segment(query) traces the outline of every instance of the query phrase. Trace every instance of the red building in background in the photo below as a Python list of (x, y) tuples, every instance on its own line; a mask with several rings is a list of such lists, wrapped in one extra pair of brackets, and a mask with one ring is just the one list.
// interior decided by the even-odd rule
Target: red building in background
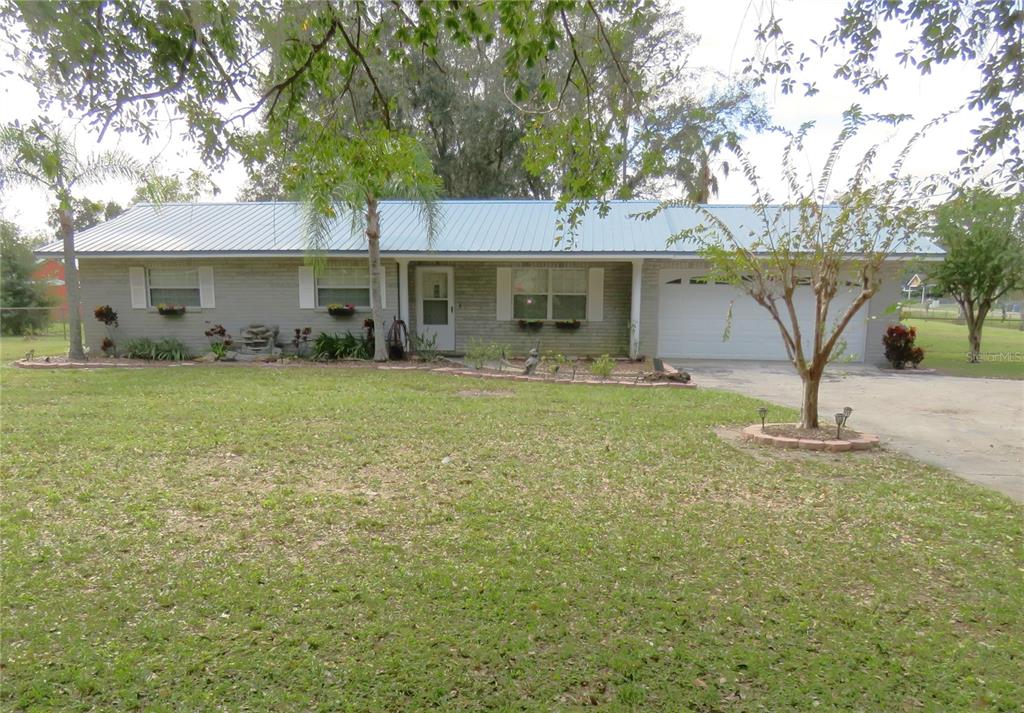
[(51, 314), (51, 318), (56, 321), (62, 320), (66, 314), (67, 300), (67, 292), (66, 288), (63, 262), (56, 259), (47, 259), (39, 265), (31, 277), (38, 282), (46, 284), (46, 292), (54, 304)]

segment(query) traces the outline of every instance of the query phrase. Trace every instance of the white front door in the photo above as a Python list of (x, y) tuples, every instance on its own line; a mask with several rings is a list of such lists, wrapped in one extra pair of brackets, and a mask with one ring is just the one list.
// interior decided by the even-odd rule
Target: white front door
[(453, 267), (431, 267), (423, 266), (416, 269), (416, 288), (417, 294), (416, 323), (418, 336), (429, 339), (436, 336), (436, 349), (443, 351), (451, 351), (455, 349), (454, 296)]

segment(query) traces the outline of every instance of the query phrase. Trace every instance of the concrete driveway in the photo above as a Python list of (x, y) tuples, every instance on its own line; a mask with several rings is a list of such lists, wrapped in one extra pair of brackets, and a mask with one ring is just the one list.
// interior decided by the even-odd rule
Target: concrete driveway
[[(819, 413), (831, 423), (833, 414), (848, 405), (855, 410), (850, 420), (851, 428), (879, 434), (884, 444), (928, 463), (943, 467), (970, 481), (998, 491), (1024, 503), (1024, 381), (962, 378), (926, 373), (904, 373), (861, 365), (836, 365), (825, 373), (819, 397)], [(677, 362), (673, 365), (690, 372), (699, 386), (727, 390), (799, 409), (801, 393), (800, 380), (790, 364), (775, 362), (707, 362)]]

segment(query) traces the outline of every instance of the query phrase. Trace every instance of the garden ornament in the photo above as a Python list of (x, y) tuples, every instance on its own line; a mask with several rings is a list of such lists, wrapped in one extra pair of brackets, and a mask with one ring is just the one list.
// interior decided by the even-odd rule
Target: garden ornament
[(529, 351), (529, 355), (525, 363), (525, 368), (523, 373), (526, 375), (532, 375), (536, 370), (540, 362), (539, 351), (536, 347)]

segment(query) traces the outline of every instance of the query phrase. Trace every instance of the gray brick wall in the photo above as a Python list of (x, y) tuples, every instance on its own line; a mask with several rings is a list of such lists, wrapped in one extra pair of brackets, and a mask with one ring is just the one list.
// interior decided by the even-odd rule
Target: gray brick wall
[[(426, 265), (451, 265), (454, 269), (456, 352), (463, 352), (470, 338), (510, 345), (514, 353), (523, 354), (540, 342), (541, 352), (550, 350), (570, 356), (600, 355), (606, 353), (621, 357), (628, 353), (628, 329), (630, 309), (631, 263), (597, 262), (554, 263), (550, 262), (468, 262), (409, 262), (410, 330), (415, 329), (415, 267)], [(603, 319), (599, 322), (584, 322), (578, 330), (571, 331), (556, 328), (552, 322), (535, 332), (520, 329), (516, 320), (499, 322), (496, 318), (497, 300), (497, 267), (524, 267), (525, 266), (556, 268), (563, 267), (604, 267), (604, 302)]]
[[(136, 260), (83, 258), (80, 263), (86, 344), (96, 352), (107, 332), (91, 315), (96, 305), (109, 304), (119, 313), (120, 326), (115, 333), (115, 340), (146, 336), (151, 338), (176, 337), (198, 352), (208, 346), (203, 333), (211, 324), (222, 324), (235, 336), (244, 325), (257, 322), (279, 324), (283, 336), (295, 328), (309, 326), (313, 333), (359, 331), (366, 314), (359, 313), (349, 318), (335, 319), (322, 310), (303, 310), (298, 307), (298, 269), (302, 258), (220, 258), (177, 260)], [(628, 353), (631, 282), (631, 264), (627, 262), (552, 263), (548, 262), (409, 262), (409, 299), (410, 329), (415, 329), (415, 266), (420, 265), (450, 265), (454, 266), (457, 352), (463, 351), (470, 337), (511, 345), (515, 353), (523, 353), (540, 341), (541, 348), (575, 356), (610, 354), (622, 356)], [(604, 267), (604, 320), (585, 324), (577, 331), (560, 330), (549, 324), (537, 332), (520, 330), (516, 321), (496, 321), (497, 268), (521, 266), (556, 267)], [(216, 308), (195, 309), (178, 318), (163, 317), (152, 310), (131, 308), (128, 267), (146, 266), (190, 266), (211, 265), (214, 269)], [(661, 269), (699, 267), (700, 260), (648, 259), (643, 264), (640, 345), (641, 354), (657, 357), (658, 274)], [(884, 310), (900, 299), (899, 265), (887, 268), (888, 279), (866, 308), (868, 322), (866, 356), (867, 363), (884, 363), (881, 340), (884, 329), (898, 317)], [(398, 267), (393, 260), (385, 259), (388, 322), (398, 314)], [(365, 265), (365, 260), (332, 260), (332, 264)]]
[[(358, 332), (368, 311), (346, 318), (334, 318), (324, 310), (299, 309), (298, 267), (303, 264), (302, 258), (236, 258), (133, 260), (85, 258), (80, 260), (80, 267), (86, 343), (96, 353), (106, 333), (104, 326), (92, 317), (94, 306), (108, 304), (118, 312), (120, 325), (115, 332), (115, 340), (120, 341), (133, 337), (176, 338), (198, 352), (209, 347), (203, 332), (213, 324), (222, 324), (236, 337), (241, 328), (252, 323), (278, 324), (284, 338), (296, 328), (311, 326), (314, 336), (320, 332)], [(213, 266), (216, 308), (208, 309), (191, 308), (181, 317), (165, 317), (150, 309), (132, 309), (127, 268), (162, 266), (196, 267), (201, 265)], [(398, 311), (398, 283), (397, 262), (385, 260), (387, 295), (386, 315), (389, 321)], [(366, 266), (366, 261), (349, 260), (331, 260), (329, 264)]]

